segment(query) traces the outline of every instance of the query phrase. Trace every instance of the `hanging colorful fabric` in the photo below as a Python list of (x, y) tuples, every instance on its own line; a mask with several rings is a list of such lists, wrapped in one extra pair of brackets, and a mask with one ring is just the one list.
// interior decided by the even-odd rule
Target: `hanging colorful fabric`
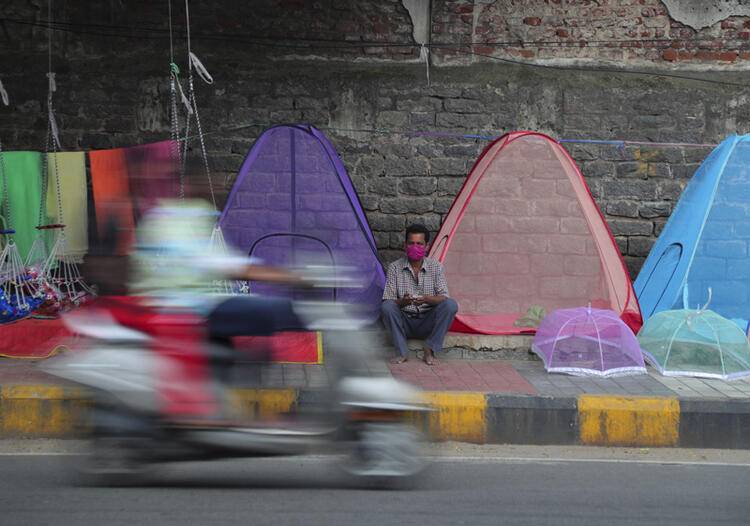
[(169, 140), (131, 147), (124, 149), (130, 192), (133, 201), (136, 218), (139, 218), (162, 199), (175, 198), (179, 196), (179, 181), (178, 172), (173, 153), (176, 148), (173, 141)]
[[(13, 237), (22, 261), (26, 259), (36, 236), (35, 228), (38, 224), (38, 215), (42, 189), (41, 172), (41, 155), (37, 152), (18, 151), (18, 152), (3, 152), (7, 184), (8, 198), (10, 206), (10, 214), (6, 213), (2, 214), (15, 231)], [(0, 180), (0, 197), (4, 196), (5, 186)]]
[[(64, 218), (67, 256), (71, 256), (75, 261), (81, 261), (88, 250), (87, 188), (86, 181), (85, 156), (84, 152), (49, 153), (47, 162), (48, 174), (48, 179), (46, 199), (46, 207), (47, 213), (53, 223), (62, 223), (61, 214)], [(62, 214), (57, 213), (60, 207)]]
[(90, 151), (89, 156), (97, 229), (100, 238), (106, 235), (109, 225), (113, 224), (121, 231), (129, 234), (121, 236), (121, 240), (116, 249), (117, 254), (122, 255), (126, 254), (132, 241), (134, 229), (133, 207), (129, 189), (127, 166), (124, 149)]

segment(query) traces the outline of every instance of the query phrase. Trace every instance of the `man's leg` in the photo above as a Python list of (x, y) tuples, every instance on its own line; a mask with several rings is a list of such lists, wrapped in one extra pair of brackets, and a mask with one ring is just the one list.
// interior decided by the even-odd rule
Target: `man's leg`
[(448, 298), (429, 310), (425, 319), (425, 324), (431, 326), (431, 330), (429, 335), (425, 342), (426, 350), (425, 362), (427, 360), (427, 350), (429, 350), (434, 354), (442, 351), (443, 344), (445, 336), (458, 310), (458, 304), (453, 298)]
[(381, 311), (383, 323), (390, 334), (394, 345), (401, 358), (408, 358), (408, 353), (407, 339), (408, 333), (408, 327), (406, 317), (394, 300), (384, 300), (381, 305)]

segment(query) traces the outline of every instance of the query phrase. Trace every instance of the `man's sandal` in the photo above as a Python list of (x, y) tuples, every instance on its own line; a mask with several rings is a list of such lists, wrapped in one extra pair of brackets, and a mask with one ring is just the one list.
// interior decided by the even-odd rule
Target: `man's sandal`
[(392, 359), (391, 362), (393, 364), (402, 364), (408, 361), (408, 357), (403, 356)]

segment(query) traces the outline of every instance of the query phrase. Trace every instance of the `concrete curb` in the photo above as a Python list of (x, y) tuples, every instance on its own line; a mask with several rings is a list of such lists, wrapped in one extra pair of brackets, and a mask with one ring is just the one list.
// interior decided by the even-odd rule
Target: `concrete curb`
[[(427, 414), (414, 415), (414, 419), (436, 440), (453, 440), (477, 443), (514, 444), (630, 446), (639, 447), (684, 447), (750, 449), (750, 401), (688, 400), (666, 397), (629, 397), (602, 395), (581, 395), (577, 397), (559, 398), (527, 395), (523, 396), (469, 392), (425, 392), (425, 398), (436, 410)], [(75, 388), (41, 385), (15, 385), (0, 388), (0, 438), (56, 438), (74, 437), (78, 432), (77, 425), (88, 404), (84, 391)], [(244, 414), (265, 416), (287, 412), (296, 406), (312, 403), (322, 395), (319, 391), (290, 389), (234, 389), (230, 401)]]

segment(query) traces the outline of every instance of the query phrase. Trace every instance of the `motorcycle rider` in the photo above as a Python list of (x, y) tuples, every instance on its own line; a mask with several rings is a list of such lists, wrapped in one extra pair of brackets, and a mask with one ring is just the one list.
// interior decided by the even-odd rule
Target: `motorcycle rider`
[(285, 299), (247, 295), (230, 296), (216, 292), (216, 283), (225, 280), (262, 281), (304, 287), (305, 281), (295, 274), (280, 268), (264, 265), (256, 258), (246, 257), (227, 248), (224, 254), (209, 252), (209, 242), (217, 215), (206, 202), (199, 199), (181, 200), (164, 200), (146, 215), (138, 229), (135, 249), (131, 255), (132, 279), (129, 289), (131, 294), (145, 297), (148, 304), (166, 308), (188, 309), (206, 319), (208, 336), (211, 341), (227, 344), (232, 336), (269, 335), (279, 331), (304, 328), (292, 308), (291, 302)]
[[(215, 388), (225, 381), (239, 353), (231, 348), (233, 336), (267, 336), (283, 330), (305, 330), (288, 299), (245, 295), (217, 294), (217, 282), (224, 280), (260, 281), (298, 286), (306, 285), (303, 279), (288, 270), (265, 265), (260, 261), (226, 249), (227, 253), (211, 253), (209, 244), (217, 213), (202, 199), (168, 199), (161, 201), (143, 216), (136, 232), (135, 243), (127, 258), (117, 256), (113, 249), (117, 244), (114, 225), (109, 225), (109, 238), (91, 258), (89, 269), (95, 275), (103, 294), (115, 296), (97, 302), (121, 323), (153, 336), (152, 350), (170, 359), (171, 371), (160, 371), (165, 416), (180, 421), (214, 419), (223, 413)], [(256, 348), (252, 360), (263, 362), (269, 359), (267, 348)]]

